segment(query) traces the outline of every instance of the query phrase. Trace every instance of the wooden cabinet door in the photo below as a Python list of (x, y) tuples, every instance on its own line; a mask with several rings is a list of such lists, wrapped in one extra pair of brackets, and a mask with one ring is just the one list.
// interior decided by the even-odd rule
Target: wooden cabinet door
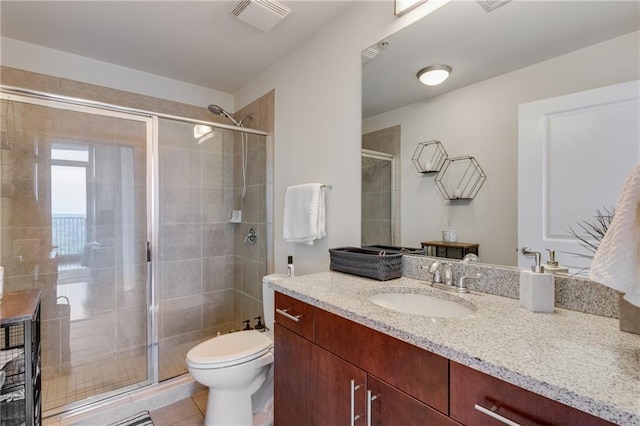
[(310, 400), (313, 396), (312, 384), (315, 372), (311, 364), (315, 345), (279, 324), (274, 324), (274, 422), (279, 426), (294, 426), (312, 424), (313, 412), (314, 407), (310, 407)]
[(274, 325), (274, 423), (279, 426), (295, 425), (300, 426), (350, 425), (353, 412), (354, 425), (365, 425), (366, 373), (358, 368), (323, 349), (279, 324)]
[(400, 390), (431, 406), (446, 415), (449, 415), (449, 363), (447, 359), (392, 337), (323, 310), (317, 309), (315, 313), (316, 327), (315, 343), (319, 345)]
[(315, 345), (314, 360), (315, 375), (312, 394), (308, 395), (313, 401), (313, 411), (316, 415), (313, 424), (318, 426), (333, 425), (365, 425), (365, 415), (366, 373), (362, 370), (331, 353)]
[(451, 417), (460, 422), (467, 425), (489, 426), (502, 424), (489, 415), (482, 412), (482, 408), (523, 426), (532, 425), (574, 425), (578, 426), (611, 425), (613, 424), (581, 411), (544, 397), (495, 378), (457, 363), (451, 361), (450, 366), (451, 375), (450, 380), (451, 390)]
[(460, 424), (418, 400), (385, 383), (377, 378), (369, 375), (367, 379), (368, 385), (368, 390), (372, 394), (366, 398), (371, 399), (370, 403), (370, 421), (367, 425), (378, 426), (388, 425), (419, 426), (429, 425), (436, 426), (460, 426)]

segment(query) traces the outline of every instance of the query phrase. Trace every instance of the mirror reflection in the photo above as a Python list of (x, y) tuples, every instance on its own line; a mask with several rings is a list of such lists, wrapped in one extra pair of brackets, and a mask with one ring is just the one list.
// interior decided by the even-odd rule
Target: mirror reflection
[[(363, 147), (362, 242), (418, 248), (440, 243), (434, 250), (453, 251), (452, 257), (464, 256), (466, 243), (475, 246), (483, 263), (528, 266), (532, 261), (518, 253), (523, 244), (543, 253), (543, 264), (549, 259), (546, 249), (554, 250), (555, 260), (575, 273), (588, 267), (589, 262), (574, 254), (584, 252), (569, 231), (581, 221), (592, 221), (598, 209), (614, 207), (627, 174), (640, 158), (638, 126), (638, 93), (640, 38), (639, 3), (622, 1), (548, 2), (511, 1), (487, 13), (477, 2), (452, 2), (363, 52)], [(419, 143), (440, 140), (449, 157), (473, 156), (487, 177), (474, 199), (444, 199), (435, 182), (436, 173), (419, 173), (410, 160)], [(382, 178), (374, 181), (366, 177), (365, 155), (390, 155), (394, 162), (392, 191), (383, 191)], [(450, 78), (437, 86), (425, 86), (417, 79), (417, 72), (435, 63), (451, 66)], [(454, 234), (455, 242), (443, 243)]]

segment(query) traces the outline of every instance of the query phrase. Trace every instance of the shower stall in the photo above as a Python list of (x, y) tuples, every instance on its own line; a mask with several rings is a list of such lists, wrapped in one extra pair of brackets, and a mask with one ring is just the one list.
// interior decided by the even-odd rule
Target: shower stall
[[(270, 140), (265, 132), (6, 87), (0, 87), (0, 265), (5, 268), (4, 292), (38, 288), (42, 290), (42, 401), (45, 417), (186, 373), (185, 352), (204, 339), (241, 327), (241, 321), (261, 316), (261, 277), (268, 272), (267, 261), (270, 242), (266, 211), (269, 180), (267, 176)], [(242, 210), (242, 222), (230, 221), (234, 210)], [(245, 238), (252, 231), (257, 237), (251, 241)]]

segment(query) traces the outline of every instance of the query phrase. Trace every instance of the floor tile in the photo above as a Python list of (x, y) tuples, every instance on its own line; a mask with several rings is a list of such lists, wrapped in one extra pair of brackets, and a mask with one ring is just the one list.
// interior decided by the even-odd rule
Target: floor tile
[(150, 412), (150, 414), (155, 426), (170, 426), (197, 414), (202, 415), (196, 404), (192, 398), (187, 398)]

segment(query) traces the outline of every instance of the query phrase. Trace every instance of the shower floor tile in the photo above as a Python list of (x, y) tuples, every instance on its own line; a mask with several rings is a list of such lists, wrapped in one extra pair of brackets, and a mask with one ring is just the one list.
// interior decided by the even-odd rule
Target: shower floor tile
[[(43, 376), (42, 388), (43, 402), (43, 410), (47, 411), (93, 397), (147, 380), (147, 362), (145, 354), (117, 359), (102, 359), (78, 366), (72, 366), (67, 373), (51, 377)], [(187, 373), (187, 367), (185, 361), (187, 352), (201, 341), (194, 341), (166, 348), (161, 352), (160, 361), (159, 377), (161, 381)]]
[(60, 407), (124, 387), (144, 381), (147, 377), (146, 356), (134, 356), (116, 360), (101, 360), (75, 367), (72, 366), (66, 374), (50, 377), (44, 376), (42, 384), (43, 406), (44, 411)]

